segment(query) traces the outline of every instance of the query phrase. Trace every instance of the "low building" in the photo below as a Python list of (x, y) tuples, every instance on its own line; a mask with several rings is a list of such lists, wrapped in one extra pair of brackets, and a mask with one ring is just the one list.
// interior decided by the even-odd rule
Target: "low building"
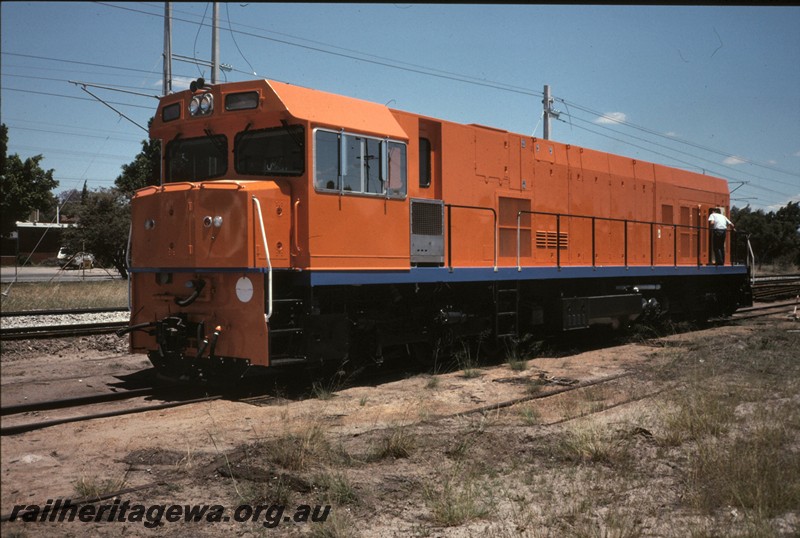
[(0, 248), (3, 266), (12, 266), (20, 259), (24, 260), (30, 258), (28, 263), (40, 263), (45, 260), (56, 257), (63, 242), (63, 231), (73, 224), (18, 221), (16, 225), (16, 231), (12, 233), (10, 238), (3, 238)]

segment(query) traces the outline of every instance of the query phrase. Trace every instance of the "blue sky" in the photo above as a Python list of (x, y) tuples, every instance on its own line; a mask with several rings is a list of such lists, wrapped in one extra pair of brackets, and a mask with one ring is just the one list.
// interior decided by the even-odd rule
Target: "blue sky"
[[(396, 108), (463, 123), (477, 123), (541, 137), (542, 88), (549, 84), (560, 118), (552, 122), (552, 138), (563, 142), (716, 175), (730, 180), (735, 205), (774, 209), (800, 196), (800, 6), (582, 6), (528, 5), (220, 3), (220, 61), (233, 66), (227, 80), (269, 78), (386, 104)], [(9, 126), (9, 152), (25, 157), (42, 153), (44, 168), (54, 169), (59, 189), (108, 187), (140, 150), (145, 132), (68, 81), (107, 85), (155, 96), (161, 92), (164, 3), (3, 2), (1, 40), (2, 122)], [(211, 60), (211, 3), (173, 3), (173, 54)], [(143, 127), (158, 104), (155, 98), (89, 87), (90, 91)], [(209, 68), (173, 61), (174, 89), (182, 89), (201, 74), (210, 79)]]

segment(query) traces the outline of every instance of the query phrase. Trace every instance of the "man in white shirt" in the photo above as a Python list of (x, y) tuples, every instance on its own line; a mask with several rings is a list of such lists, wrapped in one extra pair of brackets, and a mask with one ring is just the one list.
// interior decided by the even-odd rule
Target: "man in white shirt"
[(712, 230), (713, 249), (715, 261), (715, 265), (724, 265), (725, 259), (725, 245), (727, 228), (729, 224), (734, 231), (735, 227), (731, 221), (721, 213), (720, 208), (711, 208), (708, 220), (710, 226)]

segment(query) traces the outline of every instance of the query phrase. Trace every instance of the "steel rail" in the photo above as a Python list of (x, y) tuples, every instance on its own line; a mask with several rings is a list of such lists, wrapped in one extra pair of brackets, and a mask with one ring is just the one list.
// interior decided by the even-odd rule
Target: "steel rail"
[(744, 314), (757, 311), (769, 310), (774, 309), (787, 307), (791, 307), (797, 304), (797, 301), (790, 301), (765, 305), (749, 307), (738, 309), (734, 314)]
[(7, 406), (0, 408), (0, 416), (6, 416), (28, 412), (61, 409), (116, 401), (139, 397), (152, 395), (160, 389), (149, 387), (147, 388), (135, 389), (118, 392), (99, 394), (54, 400), (42, 401)]
[(113, 313), (130, 311), (127, 307), (98, 307), (96, 308), (66, 309), (40, 310), (14, 311), (0, 311), (0, 317), (13, 317), (36, 316), (59, 315), (67, 315), (74, 314), (79, 315), (83, 314), (106, 313)]
[(0, 329), (0, 340), (13, 340), (36, 339), (59, 337), (84, 336), (113, 333), (119, 329), (129, 326), (127, 321), (120, 322), (108, 322), (84, 324), (59, 325), (7, 328)]
[(73, 417), (69, 417), (34, 423), (30, 423), (4, 427), (0, 427), (0, 436), (13, 435), (37, 430), (58, 425), (75, 422), (80, 422), (103, 418), (107, 418), (157, 410), (161, 410), (196, 403), (208, 402), (222, 398), (221, 394), (202, 398), (153, 405), (130, 409), (126, 409)]

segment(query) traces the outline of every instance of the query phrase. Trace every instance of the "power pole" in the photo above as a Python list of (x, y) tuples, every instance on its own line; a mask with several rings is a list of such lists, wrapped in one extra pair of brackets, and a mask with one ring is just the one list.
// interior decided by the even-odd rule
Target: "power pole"
[(171, 65), (172, 59), (171, 36), (171, 6), (170, 2), (165, 2), (164, 29), (164, 48), (163, 77), (162, 92), (164, 96), (172, 93), (172, 80)]
[(211, 83), (216, 85), (219, 81), (219, 69), (220, 71), (219, 62), (219, 3), (214, 1), (213, 8), (213, 20), (212, 43), (212, 70)]
[(212, 61), (202, 60), (192, 57), (184, 56), (172, 53), (171, 40), (171, 11), (170, 2), (166, 2), (165, 13), (164, 69), (164, 96), (172, 92), (171, 60), (175, 60), (183, 62), (191, 63), (211, 68), (211, 83), (215, 84), (219, 82), (219, 78), (220, 70), (225, 71), (232, 71), (232, 65), (219, 62), (219, 20), (218, 1), (213, 4), (213, 10), (212, 51)]
[(543, 105), (543, 137), (546, 141), (550, 139), (550, 117), (559, 118), (560, 113), (552, 108), (553, 100), (550, 94), (550, 89), (549, 85), (544, 85), (544, 96), (542, 101)]

